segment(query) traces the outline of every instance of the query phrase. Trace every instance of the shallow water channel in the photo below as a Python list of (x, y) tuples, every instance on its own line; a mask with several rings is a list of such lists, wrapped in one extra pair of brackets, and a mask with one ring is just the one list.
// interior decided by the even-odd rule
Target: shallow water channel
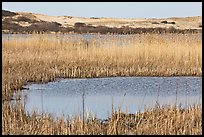
[(110, 78), (103, 78), (81, 79), (59, 79), (53, 82), (50, 82), (46, 84), (33, 84), (31, 83), (25, 86), (26, 89), (21, 92), (22, 97), (21, 102), (26, 102), (25, 105), (26, 111), (30, 113), (34, 110), (38, 112), (42, 112), (51, 113), (55, 116), (68, 116), (82, 115), (82, 95), (83, 91), (85, 92), (84, 101), (84, 108), (86, 113), (95, 115), (99, 118), (107, 118), (111, 113), (113, 107), (116, 111), (120, 106), (123, 112), (135, 113), (143, 111), (146, 108), (151, 108), (155, 106), (157, 101), (160, 105), (166, 105), (170, 104), (173, 105), (176, 103), (181, 107), (186, 107), (190, 105), (197, 104), (202, 104), (202, 77), (114, 77)]

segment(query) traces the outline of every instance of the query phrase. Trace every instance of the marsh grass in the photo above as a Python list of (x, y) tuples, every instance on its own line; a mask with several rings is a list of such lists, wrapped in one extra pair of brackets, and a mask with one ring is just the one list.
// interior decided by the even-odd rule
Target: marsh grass
[(162, 35), (156, 34), (138, 35), (134, 35), (123, 40), (126, 46), (118, 46), (118, 38), (111, 37), (99, 43), (95, 38), (88, 42), (82, 38), (77, 41), (72, 41), (71, 37), (60, 39), (53, 35), (38, 34), (30, 37), (12, 39), (2, 39), (2, 134), (202, 134), (202, 126), (201, 124), (202, 108), (197, 106), (184, 110), (171, 107), (157, 108), (154, 110), (148, 110), (140, 115), (140, 121), (135, 122), (137, 126), (125, 126), (121, 120), (127, 119), (129, 116), (122, 118), (124, 114), (119, 111), (117, 115), (111, 117), (107, 125), (102, 124), (95, 118), (94, 120), (82, 119), (78, 117), (68, 120), (64, 117), (58, 118), (55, 122), (51, 115), (33, 113), (29, 115), (25, 114), (24, 107), (20, 104), (13, 106), (5, 100), (10, 100), (13, 96), (14, 91), (18, 92), (25, 85), (29, 82), (44, 83), (55, 80), (57, 78), (84, 78), (124, 76), (202, 76), (202, 40), (200, 34), (168, 34)]
[(126, 43), (122, 46), (118, 46), (118, 42), (119, 38), (111, 36), (102, 42), (98, 42), (97, 40), (93, 39), (88, 42), (80, 37), (78, 41), (72, 41), (72, 37), (64, 37), (60, 39), (53, 35), (38, 34), (30, 37), (12, 39), (12, 36), (8, 42), (7, 38), (2, 40), (2, 51), (3, 55), (2, 60), (2, 88), (3, 92), (2, 95), (4, 99), (6, 93), (15, 90), (20, 89), (28, 82), (47, 82), (52, 81), (56, 78), (85, 78), (104, 77), (127, 76), (202, 76), (202, 40), (200, 35), (196, 34), (181, 35), (177, 34), (155, 35), (150, 34), (146, 35), (135, 35), (125, 38), (121, 38), (123, 43)]
[[(73, 134), (78, 135), (82, 134), (97, 135), (118, 135), (122, 134), (147, 135), (185, 135), (202, 134), (202, 110), (201, 106), (197, 105), (189, 107), (184, 109), (173, 106), (160, 106), (158, 105), (154, 108), (145, 109), (144, 112), (140, 112), (133, 114), (124, 113), (119, 109), (113, 112), (110, 117), (106, 120), (102, 121), (93, 116), (85, 116), (85, 120), (79, 116), (69, 117), (63, 117), (65, 116), (55, 118), (50, 114), (33, 112), (30, 114), (26, 114), (24, 108), (20, 103), (16, 103), (15, 106), (7, 105), (7, 111), (3, 111), (2, 116), (2, 134), (36, 134), (43, 135), (41, 134), (56, 135), (71, 135)], [(3, 108), (6, 107), (4, 103)]]

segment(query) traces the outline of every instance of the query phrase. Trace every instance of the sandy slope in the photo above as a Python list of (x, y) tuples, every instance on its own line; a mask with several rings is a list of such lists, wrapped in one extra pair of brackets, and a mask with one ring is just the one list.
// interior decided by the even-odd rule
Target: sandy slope
[[(73, 26), (76, 22), (80, 22), (92, 25), (92, 26), (96, 26), (100, 25), (112, 27), (118, 27), (127, 26), (135, 28), (138, 27), (150, 28), (155, 27), (167, 27), (174, 26), (175, 28), (182, 29), (202, 29), (202, 27), (198, 27), (202, 24), (202, 16), (198, 16), (181, 18), (174, 17), (170, 18), (135, 18), (131, 19), (121, 18), (102, 18), (96, 19), (79, 17), (63, 16), (50, 16), (42, 14), (30, 13), (22, 12), (18, 12), (18, 13), (23, 15), (24, 16), (37, 19), (38, 20), (40, 20), (52, 22), (57, 22), (63, 25), (64, 27), (69, 26)], [(175, 24), (165, 24), (160, 22), (165, 20), (169, 22), (175, 22)]]

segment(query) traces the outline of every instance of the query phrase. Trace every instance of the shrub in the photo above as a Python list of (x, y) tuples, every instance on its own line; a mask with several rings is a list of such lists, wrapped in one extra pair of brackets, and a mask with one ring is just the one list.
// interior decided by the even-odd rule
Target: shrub
[(162, 21), (161, 22), (161, 23), (168, 24), (177, 24), (174, 22)]
[(84, 27), (87, 25), (84, 23), (78, 22), (77, 21), (74, 25), (75, 28)]
[(21, 16), (16, 19), (13, 20), (16, 21), (20, 21), (18, 22), (22, 21), (26, 22), (30, 22), (32, 21), (28, 18), (23, 16)]
[(2, 10), (2, 17), (11, 16), (19, 15), (17, 13), (4, 10)]
[(170, 33), (175, 33), (177, 30), (172, 26), (170, 27), (166, 30)]
[(27, 29), (31, 30), (42, 31), (55, 31), (56, 32), (60, 30), (60, 26), (62, 25), (56, 22), (38, 22), (33, 24)]
[(99, 19), (101, 18), (95, 17), (90, 17), (90, 19)]
[(152, 24), (161, 24), (158, 22), (152, 22)]
[(177, 24), (174, 22), (168, 22), (168, 24)]
[(167, 24), (169, 22), (165, 21), (161, 21), (161, 23)]

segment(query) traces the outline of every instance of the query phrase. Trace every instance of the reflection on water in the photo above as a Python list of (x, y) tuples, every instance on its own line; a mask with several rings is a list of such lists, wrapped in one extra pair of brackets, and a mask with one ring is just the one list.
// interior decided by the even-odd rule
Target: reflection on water
[(51, 112), (55, 116), (68, 115), (73, 116), (82, 114), (82, 95), (83, 89), (85, 92), (85, 111), (94, 114), (99, 118), (103, 118), (107, 117), (112, 113), (112, 104), (116, 111), (120, 106), (123, 112), (135, 113), (139, 111), (143, 111), (145, 107), (146, 108), (150, 108), (155, 106), (157, 101), (161, 105), (170, 104), (174, 104), (177, 98), (177, 104), (184, 107), (194, 104), (201, 104), (202, 100), (202, 79), (199, 77), (116, 77), (114, 78), (105, 78), (83, 79), (60, 79), (54, 82), (50, 82), (46, 84), (31, 84), (24, 86), (30, 90), (22, 90), (21, 94), (26, 95), (27, 97), (26, 105), (26, 109), (29, 113), (34, 110), (38, 110), (38, 112)]

